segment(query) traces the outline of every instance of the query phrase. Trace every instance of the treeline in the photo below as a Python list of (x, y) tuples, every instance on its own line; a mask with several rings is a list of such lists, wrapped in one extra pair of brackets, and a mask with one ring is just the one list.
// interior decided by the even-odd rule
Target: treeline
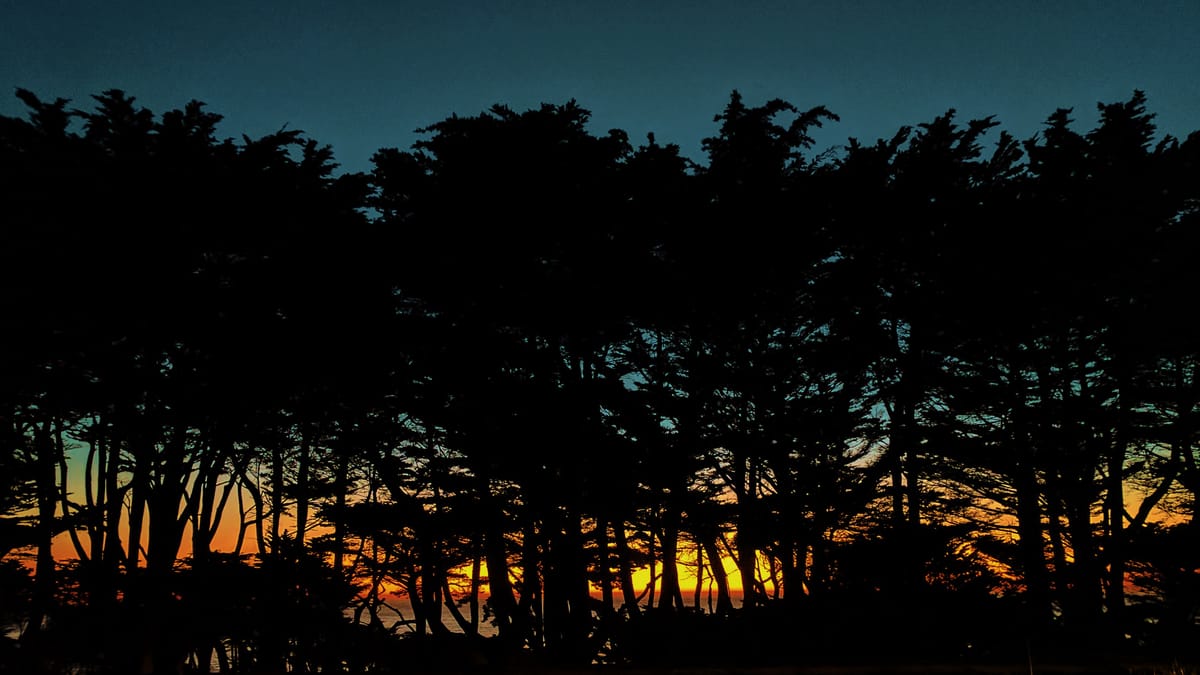
[[(882, 140), (816, 153), (809, 132), (837, 115), (776, 100), (754, 107), (733, 93), (698, 164), (651, 137), (637, 146), (620, 129), (596, 136), (575, 101), (517, 113), (505, 106), (432, 124), (411, 150), (380, 149), (369, 174), (336, 174), (332, 150), (298, 131), (220, 140), (217, 116), (195, 102), (157, 116), (118, 90), (98, 95), (90, 112), (18, 90), (28, 118), (0, 117), (0, 388), (0, 452), (1, 662), (20, 669), (122, 671), (361, 672), (482, 663), (791, 663), (843, 659), (1074, 658), (1092, 654), (1188, 658), (1199, 636), (1200, 324), (1194, 319), (1200, 234), (1200, 134), (1159, 140), (1143, 94), (1100, 107), (1097, 128), (1081, 134), (1061, 108), (1033, 138), (1019, 142), (989, 118), (959, 122), (953, 111)], [(412, 604), (401, 625), (379, 614), (396, 592)], [(685, 588), (676, 560), (693, 566), (701, 579)], [(634, 573), (649, 566), (652, 584), (635, 586)]]

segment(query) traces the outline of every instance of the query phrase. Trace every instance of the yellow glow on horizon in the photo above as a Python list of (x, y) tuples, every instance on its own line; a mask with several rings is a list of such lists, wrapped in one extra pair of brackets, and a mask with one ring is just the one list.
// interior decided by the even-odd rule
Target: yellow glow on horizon
[[(697, 575), (696, 557), (694, 549), (681, 547), (676, 563), (681, 592), (686, 602), (690, 602), (695, 590)], [(734, 560), (727, 556), (722, 556), (721, 565), (725, 573), (730, 593), (740, 594), (743, 589), (741, 574)], [(651, 578), (650, 567), (646, 566), (634, 570), (632, 575), (635, 592), (640, 595), (648, 588)], [(706, 599), (710, 585), (715, 598), (716, 592), (716, 585), (710, 568), (711, 562), (706, 558), (701, 592)], [(656, 566), (655, 575), (655, 593), (656, 599), (660, 596), (662, 588), (662, 564)], [(619, 596), (619, 588), (613, 592)], [(618, 583), (614, 574), (614, 584)]]

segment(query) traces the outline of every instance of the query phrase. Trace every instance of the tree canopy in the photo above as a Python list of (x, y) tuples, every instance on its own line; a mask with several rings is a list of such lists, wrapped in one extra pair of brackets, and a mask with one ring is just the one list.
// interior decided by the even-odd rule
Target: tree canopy
[(338, 173), (332, 149), (294, 129), (240, 140), (217, 135), (221, 118), (196, 101), (157, 115), (120, 90), (105, 91), (85, 110), (18, 89), (27, 117), (0, 117), (0, 439), (0, 621), (0, 669), (114, 672), (379, 672), (492, 664), (792, 664), (855, 660), (866, 641), (881, 660), (1194, 659), (1200, 603), (1200, 337), (1190, 316), (1200, 229), (1200, 135), (1159, 137), (1144, 93), (1100, 106), (1096, 129), (1076, 131), (1067, 108), (1052, 112), (1039, 134), (1019, 141), (992, 119), (960, 120), (952, 110), (883, 139), (819, 151), (808, 132), (839, 117), (776, 99), (754, 107), (733, 91), (698, 164), (651, 136), (638, 146), (620, 129), (596, 135), (577, 101), (519, 112), (503, 106), (430, 124), (411, 149), (380, 148), (369, 174)]

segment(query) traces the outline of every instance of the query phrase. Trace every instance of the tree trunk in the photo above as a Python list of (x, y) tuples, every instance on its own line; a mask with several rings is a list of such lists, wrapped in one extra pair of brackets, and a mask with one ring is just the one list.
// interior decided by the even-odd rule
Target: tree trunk
[[(344, 554), (346, 533), (344, 523), (345, 514), (347, 503), (347, 494), (350, 488), (349, 483), (349, 460), (344, 449), (338, 454), (335, 478), (336, 515), (334, 525), (334, 566), (339, 578), (344, 578), (345, 573), (344, 564)], [(475, 556), (477, 574), (478, 556)]]
[[(905, 522), (904, 499), (904, 489), (902, 453), (899, 449), (893, 446), (888, 449), (890, 468), (890, 483), (889, 488), (891, 499), (891, 506), (892, 522), (894, 529), (901, 530)], [(892, 444), (895, 440), (893, 435)]]
[(710, 567), (718, 592), (716, 614), (723, 616), (730, 614), (733, 608), (723, 561), (720, 555), (714, 537), (702, 537), (703, 547), (709, 561)]
[[(122, 540), (120, 533), (122, 515), (124, 490), (119, 488), (120, 453), (121, 445), (116, 439), (109, 437), (107, 441), (107, 458), (102, 478), (105, 488), (106, 497), (103, 501), (105, 510), (104, 523), (105, 530), (103, 555), (106, 583), (108, 587), (106, 593), (114, 602), (116, 598), (116, 583), (121, 563), (127, 557), (122, 548)], [(134, 544), (131, 538), (126, 545), (132, 547)]]
[(1028, 453), (1024, 453), (1015, 468), (1018, 526), (1023, 575), (1027, 590), (1027, 602), (1029, 617), (1032, 626), (1043, 627), (1051, 618), (1049, 587), (1044, 551), (1044, 541), (1040, 503), (1040, 492), (1035, 471)]
[(48, 419), (34, 425), (34, 447), (36, 459), (36, 488), (38, 514), (37, 523), (37, 549), (34, 586), (29, 620), (25, 640), (36, 640), (41, 631), (43, 623), (51, 612), (56, 586), (56, 572), (52, 544), (57, 528), (55, 518), (58, 498), (57, 467), (51, 430), (52, 422)]
[(311, 455), (313, 451), (313, 435), (310, 425), (305, 425), (302, 436), (297, 467), (296, 492), (296, 526), (295, 539), (297, 551), (303, 551), (308, 525), (310, 498), (309, 478)]
[(656, 589), (658, 582), (657, 561), (654, 531), (653, 527), (647, 528), (650, 579), (646, 590), (647, 600), (647, 610), (650, 611), (655, 608), (655, 601)]
[(272, 456), (271, 507), (270, 545), (272, 554), (278, 554), (280, 550), (279, 544), (281, 533), (281, 521), (284, 510), (284, 454), (281, 446), (277, 442), (272, 449)]
[(489, 516), (483, 537), (488, 575), (488, 584), (490, 600), (493, 609), (499, 638), (503, 641), (510, 642), (520, 638), (513, 635), (513, 623), (516, 605), (509, 577), (507, 546), (504, 534), (504, 515), (502, 509), (492, 500), (487, 482), (485, 479), (482, 486), (485, 497), (482, 507)]
[(757, 560), (757, 549), (751, 533), (759, 526), (755, 519), (755, 504), (757, 497), (757, 484), (758, 480), (756, 460), (751, 457), (738, 462), (739, 466), (745, 464), (744, 472), (745, 480), (741, 487), (741, 492), (738, 496), (738, 509), (739, 513), (737, 539), (738, 558), (737, 562), (740, 573), (743, 597), (742, 609), (753, 609), (757, 603), (757, 592), (755, 587)]
[(614, 600), (608, 527), (608, 520), (600, 516), (596, 523), (597, 569), (601, 591), (602, 615), (607, 618), (614, 610)]
[(678, 573), (678, 537), (680, 514), (674, 507), (668, 507), (664, 520), (664, 526), (662, 536), (662, 576), (661, 596), (659, 608), (668, 611), (682, 610), (684, 607)]
[(1129, 438), (1128, 422), (1130, 397), (1132, 385), (1125, 359), (1119, 354), (1113, 358), (1117, 361), (1117, 407), (1113, 442), (1108, 449), (1107, 462), (1106, 510), (1108, 523), (1105, 556), (1107, 560), (1106, 606), (1108, 621), (1123, 635), (1122, 621), (1125, 611), (1125, 573), (1126, 569), (1124, 520), (1125, 508), (1124, 479), (1124, 464)]
[[(1068, 491), (1069, 500), (1066, 511), (1074, 561), (1071, 566), (1073, 607), (1077, 620), (1086, 626), (1093, 626), (1099, 619), (1103, 602), (1101, 590), (1101, 578), (1096, 568), (1096, 556), (1091, 518), (1091, 505), (1085, 485), (1072, 485)], [(1077, 483), (1083, 482), (1077, 478), (1072, 482)]]
[(1064, 609), (1069, 608), (1072, 600), (1069, 594), (1071, 583), (1069, 566), (1066, 560), (1066, 548), (1064, 526), (1063, 500), (1059, 486), (1059, 481), (1054, 472), (1048, 472), (1046, 484), (1047, 518), (1047, 533), (1050, 540), (1053, 571), (1052, 583), (1054, 595)]
[(564, 655), (569, 663), (586, 665), (594, 654), (589, 654), (587, 639), (592, 627), (592, 613), (590, 591), (587, 573), (587, 559), (584, 552), (584, 542), (581, 517), (577, 507), (573, 506), (566, 515), (562, 543), (563, 547), (559, 554), (561, 578), (567, 602), (566, 648)]
[(471, 634), (479, 634), (480, 614), (479, 593), (481, 581), (481, 556), (483, 555), (481, 543), (481, 535), (477, 533), (472, 544), (472, 556), (471, 587), (469, 603)]
[[(545, 586), (539, 573), (539, 563), (538, 548), (539, 538), (535, 522), (531, 519), (524, 524), (523, 529), (521, 567), (522, 572), (520, 605), (515, 622), (519, 624), (517, 631), (518, 639), (527, 639), (532, 647), (545, 647), (545, 613), (543, 608), (545, 603), (543, 591)], [(549, 582), (549, 571), (547, 571), (547, 586)]]
[(623, 608), (632, 618), (638, 616), (639, 612), (636, 590), (633, 584), (631, 554), (628, 545), (625, 519), (619, 519), (613, 523), (613, 531), (618, 557), (619, 581), (621, 588)]
[(447, 579), (443, 577), (442, 584), (442, 597), (443, 603), (465, 635), (474, 635), (477, 627), (477, 623), (467, 619), (462, 613), (454, 599)]
[(142, 534), (147, 503), (147, 492), (149, 488), (149, 465), (153, 450), (152, 446), (148, 447), (147, 443), (139, 438), (134, 449), (134, 463), (132, 480), (130, 486), (129, 533), (129, 541), (127, 546), (126, 575), (136, 575), (139, 560)]

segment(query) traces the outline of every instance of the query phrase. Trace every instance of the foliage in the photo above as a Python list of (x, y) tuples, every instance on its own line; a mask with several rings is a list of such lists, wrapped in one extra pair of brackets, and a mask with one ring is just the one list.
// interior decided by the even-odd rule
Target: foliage
[[(220, 118), (195, 101), (157, 116), (120, 90), (100, 93), (88, 111), (19, 90), (28, 118), (0, 118), (0, 310), (8, 321), (0, 337), (0, 621), (20, 635), (0, 644), (5, 668), (133, 671), (326, 672), (608, 663), (675, 665), (832, 662), (852, 654), (870, 630), (879, 660), (1024, 659), (1032, 648), (1069, 660), (1074, 653), (1165, 660), (1195, 656), (1195, 519), (1200, 510), (1198, 336), (1188, 315), (1200, 212), (1200, 135), (1158, 139), (1144, 93), (1101, 106), (1098, 127), (1077, 133), (1067, 110), (1054, 111), (1039, 134), (1022, 142), (1003, 132), (987, 147), (996, 119), (959, 120), (953, 110), (879, 140), (815, 154), (810, 132), (838, 116), (776, 99), (754, 107), (734, 91), (698, 164), (652, 136), (636, 147), (621, 129), (594, 135), (587, 110), (574, 101), (519, 112), (503, 106), (430, 124), (412, 149), (381, 148), (370, 174), (338, 174), (332, 150), (294, 129), (241, 140), (218, 137)], [(634, 573), (649, 568), (654, 582), (637, 587)], [(384, 618), (402, 599), (403, 619)]]

